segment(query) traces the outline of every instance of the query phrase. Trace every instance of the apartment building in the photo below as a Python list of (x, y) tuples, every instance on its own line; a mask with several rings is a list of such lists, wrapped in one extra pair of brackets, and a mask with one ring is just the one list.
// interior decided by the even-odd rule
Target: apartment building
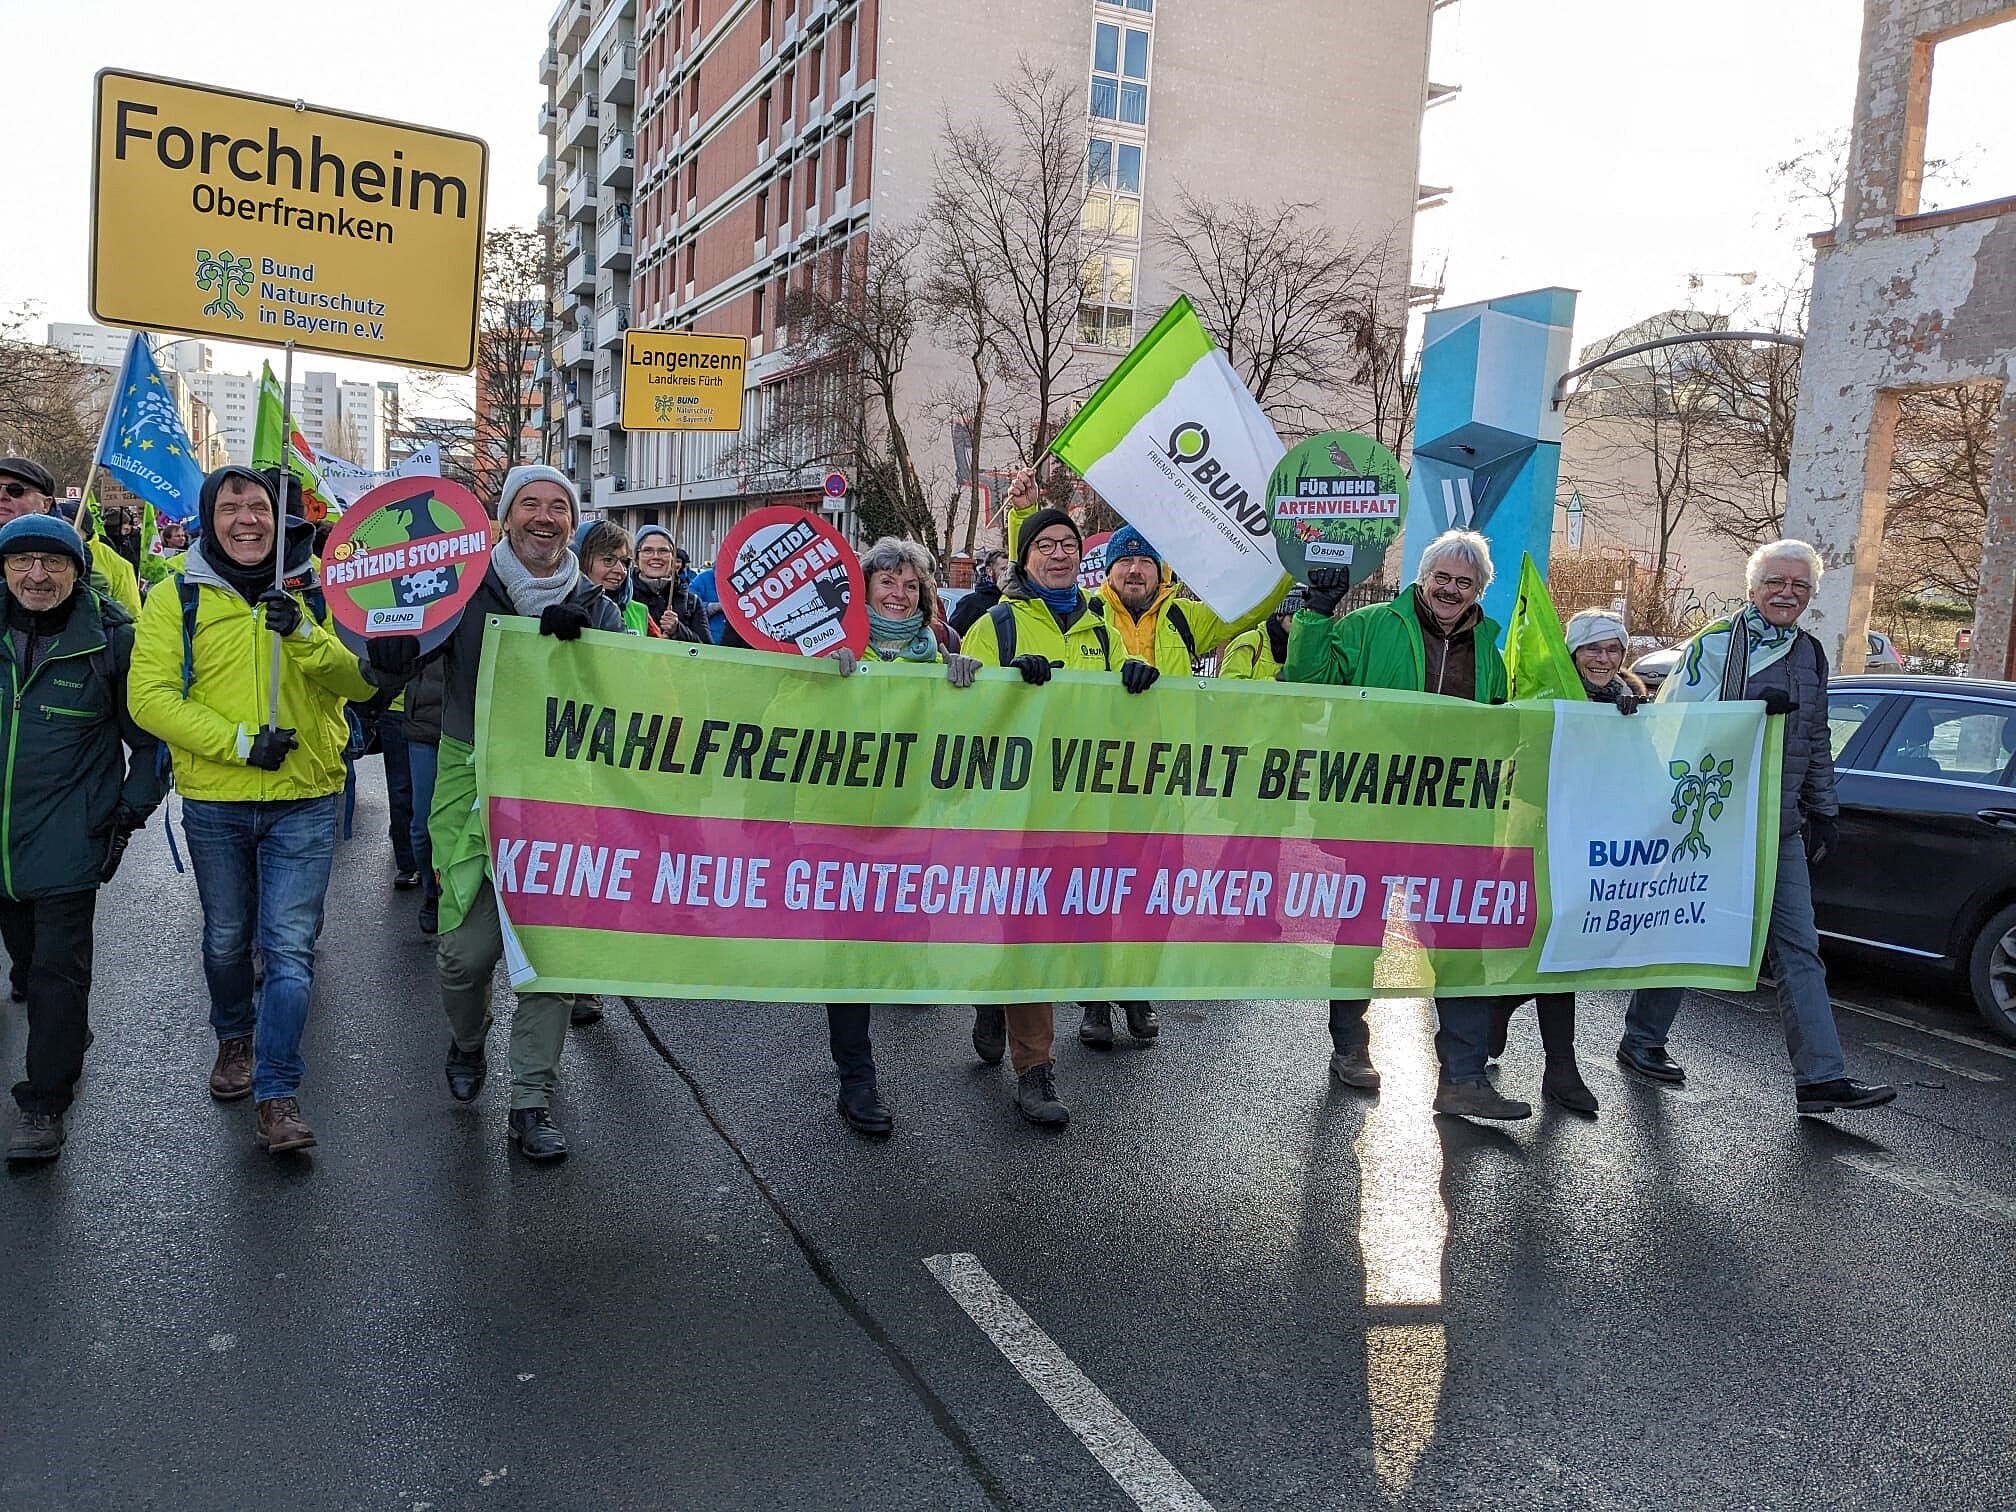
[[(678, 497), (683, 544), (704, 560), (733, 519), (760, 502), (816, 498), (817, 476), (752, 475), (742, 446), (798, 363), (782, 326), (788, 292), (877, 224), (905, 223), (925, 211), (945, 117), (999, 119), (991, 88), (1022, 58), (1085, 90), (1087, 216), (1099, 218), (1100, 259), (1086, 271), (1078, 357), (1091, 374), (1111, 365), (1175, 293), (1158, 237), (1180, 192), (1208, 200), (1311, 203), (1349, 240), (1410, 247), (1413, 215), (1448, 192), (1418, 183), (1422, 111), (1455, 91), (1427, 77), (1433, 13), (1451, 0), (1277, 0), (1234, 6), (1219, 0), (1028, 0), (1009, 8), (965, 0), (565, 0), (554, 14), (544, 55), (547, 213), (555, 273), (546, 454), (580, 481), (591, 507), (628, 522), (671, 522)], [(617, 424), (622, 331), (631, 324), (747, 336), (751, 343), (742, 435), (626, 435)], [(933, 397), (958, 375), (959, 359), (919, 338), (904, 373), (902, 406), (935, 471), (951, 473), (953, 448), (932, 414)]]

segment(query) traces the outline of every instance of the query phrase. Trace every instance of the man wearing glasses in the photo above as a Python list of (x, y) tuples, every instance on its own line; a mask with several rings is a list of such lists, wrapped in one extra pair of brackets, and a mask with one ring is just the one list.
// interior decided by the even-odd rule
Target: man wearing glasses
[[(26, 1078), (12, 1088), (21, 1115), (5, 1151), (10, 1163), (48, 1162), (61, 1154), (64, 1122), (90, 1041), (88, 1011), (96, 889), (115, 872), (128, 840), (163, 796), (154, 739), (131, 720), (125, 696), (135, 625), (120, 607), (83, 584), (87, 568), (84, 544), (62, 518), (38, 512), (18, 514), (0, 529), (0, 655), (9, 696), (0, 700), (0, 724), (8, 757), (0, 790), (0, 928), (11, 962), (14, 997), (27, 1003)], [(0, 502), (19, 502), (6, 496), (13, 475), (0, 484)]]
[[(1823, 564), (1816, 549), (1802, 540), (1779, 540), (1760, 547), (1747, 562), (1748, 603), (1738, 615), (1708, 624), (1688, 645), (1658, 697), (1661, 702), (1759, 700), (1769, 716), (1785, 718), (1779, 857), (1767, 941), (1801, 1115), (1874, 1107), (1894, 1100), (1894, 1087), (1849, 1079), (1829, 996), (1813, 913), (1809, 863), (1822, 860), (1837, 838), (1839, 811), (1827, 716), (1828, 659), (1816, 638), (1796, 627), (1821, 579)], [(1680, 1084), (1686, 1075), (1664, 1047), (1683, 995), (1681, 989), (1659, 988), (1633, 992), (1617, 1059), (1628, 1068), (1662, 1084)]]
[[(1337, 568), (1312, 568), (1306, 604), (1292, 619), (1281, 681), (1392, 689), (1498, 704), (1507, 700), (1507, 674), (1498, 648), (1499, 626), (1483, 616), (1477, 603), (1494, 577), (1488, 542), (1476, 532), (1449, 530), (1425, 547), (1415, 583), (1390, 601), (1333, 618), (1349, 577)], [(1436, 1048), (1442, 1071), (1434, 1106), (1439, 1113), (1494, 1120), (1530, 1118), (1529, 1104), (1501, 1096), (1487, 1080), (1491, 997), (1438, 998)], [(1381, 1080), (1370, 1059), (1366, 999), (1344, 999), (1330, 1002), (1331, 1074), (1342, 1086), (1376, 1092)]]
[(0, 458), (0, 526), (21, 515), (47, 513), (53, 502), (54, 480), (47, 470), (30, 460), (18, 457)]

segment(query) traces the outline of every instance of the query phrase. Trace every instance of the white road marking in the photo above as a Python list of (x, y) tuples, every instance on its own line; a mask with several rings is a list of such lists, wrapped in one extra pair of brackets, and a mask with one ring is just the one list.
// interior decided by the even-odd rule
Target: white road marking
[(1973, 1070), (1927, 1054), (1884, 1041), (1871, 1041), (1871, 1047), (1901, 1058), (1911, 1061), (1972, 1081), (1991, 1084), (1999, 1083), (2004, 1079), (1998, 1075)]
[(1880, 1154), (1844, 1151), (1833, 1156), (1839, 1164), (1953, 1210), (1996, 1224), (2016, 1224), (2016, 1200), (1946, 1175), (1905, 1164)]
[(1047, 1334), (998, 1285), (973, 1254), (959, 1253), (927, 1256), (924, 1265), (1139, 1508), (1170, 1512), (1212, 1512), (1212, 1507), (1100, 1389), (1079, 1370)]

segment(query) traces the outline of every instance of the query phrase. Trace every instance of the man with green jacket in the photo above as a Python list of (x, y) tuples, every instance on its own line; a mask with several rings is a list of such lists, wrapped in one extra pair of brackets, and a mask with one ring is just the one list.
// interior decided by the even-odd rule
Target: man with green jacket
[(0, 738), (6, 750), (4, 785), (0, 785), (0, 932), (11, 960), (12, 994), (27, 1010), (26, 1077), (12, 1088), (21, 1116), (5, 1153), (9, 1162), (52, 1161), (62, 1152), (64, 1124), (91, 1037), (88, 1018), (96, 892), (115, 872), (130, 834), (142, 825), (161, 797), (156, 742), (127, 715), (126, 684), (133, 646), (133, 623), (120, 607), (87, 586), (88, 556), (72, 527), (53, 515), (21, 515), (0, 529), (0, 652), (9, 696), (0, 700)]
[[(1337, 569), (1313, 569), (1306, 605), (1293, 617), (1281, 681), (1422, 692), (1488, 704), (1504, 703), (1509, 689), (1496, 624), (1482, 615), (1478, 602), (1494, 576), (1488, 542), (1476, 532), (1448, 530), (1423, 551), (1415, 583), (1387, 603), (1368, 606), (1333, 619), (1349, 577)], [(1437, 1054), (1443, 1071), (1434, 1106), (1438, 1113), (1510, 1121), (1531, 1116), (1530, 1105), (1500, 1096), (1485, 1078), (1489, 1041), (1491, 997), (1438, 998)], [(1342, 1085), (1376, 1091), (1381, 1081), (1370, 1059), (1366, 999), (1344, 999), (1330, 1003), (1331, 1073)]]
[[(350, 732), (344, 705), (374, 696), (359, 661), (324, 623), (312, 553), (314, 526), (280, 513), (268, 475), (232, 464), (208, 475), (200, 495), (201, 532), (177, 578), (162, 582), (148, 597), (136, 635), (129, 698), (133, 718), (168, 745), (203, 914), (202, 955), (218, 1049), (208, 1088), (219, 1101), (255, 1098), (255, 1142), (275, 1154), (315, 1144), (296, 1097), (306, 1070), (300, 1051), (313, 982), (314, 952), (333, 857)], [(280, 646), (279, 699), (270, 706), (270, 681), (275, 642)], [(255, 936), (265, 973), (256, 986), (251, 960)], [(284, 587), (275, 587), (277, 553), (284, 553)]]

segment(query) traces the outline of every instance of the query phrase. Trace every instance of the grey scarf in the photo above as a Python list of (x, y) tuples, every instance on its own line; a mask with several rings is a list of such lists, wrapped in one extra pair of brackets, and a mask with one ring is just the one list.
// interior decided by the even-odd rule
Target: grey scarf
[(493, 549), (491, 567), (518, 614), (537, 619), (547, 607), (564, 602), (572, 595), (580, 576), (578, 560), (571, 550), (565, 551), (560, 565), (552, 576), (535, 578), (516, 556), (507, 539), (500, 539)]

